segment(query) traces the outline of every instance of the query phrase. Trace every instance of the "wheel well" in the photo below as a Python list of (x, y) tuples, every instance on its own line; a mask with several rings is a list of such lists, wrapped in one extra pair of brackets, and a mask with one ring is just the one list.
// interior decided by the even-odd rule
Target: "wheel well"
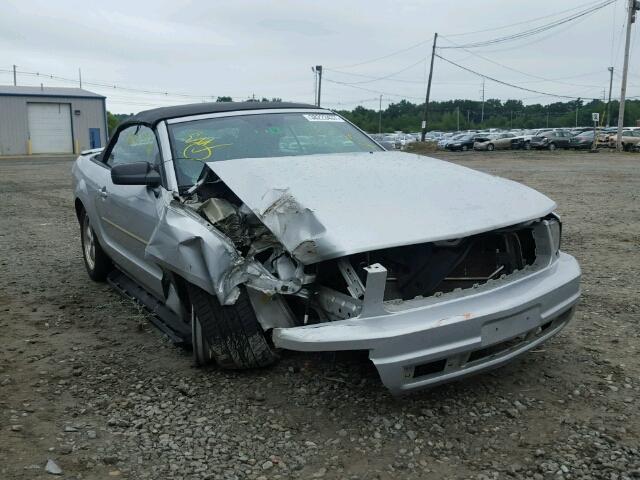
[(177, 293), (184, 306), (188, 309), (190, 306), (190, 300), (188, 290), (188, 282), (184, 278), (177, 274), (173, 272), (166, 270), (163, 275), (162, 283), (163, 291), (166, 299), (170, 283), (172, 283), (176, 286)]
[(84, 213), (85, 209), (80, 199), (76, 198), (74, 204), (76, 214), (78, 221), (81, 221), (82, 215)]

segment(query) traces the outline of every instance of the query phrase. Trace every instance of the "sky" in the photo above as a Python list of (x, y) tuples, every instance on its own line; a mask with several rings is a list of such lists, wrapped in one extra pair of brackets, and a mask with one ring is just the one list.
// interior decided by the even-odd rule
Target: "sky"
[[(604, 0), (372, 0), (272, 1), (246, 0), (210, 1), (200, 0), (58, 1), (3, 0), (0, 18), (0, 85), (13, 83), (12, 66), (16, 64), (18, 85), (76, 86), (80, 68), (85, 88), (107, 96), (107, 108), (114, 113), (131, 113), (159, 106), (207, 101), (218, 96), (231, 96), (236, 102), (253, 96), (314, 103), (315, 91), (314, 65), (323, 65), (322, 105), (334, 109), (351, 109), (358, 105), (378, 109), (381, 94), (383, 108), (404, 98), (417, 103), (424, 100), (433, 33), (439, 32), (439, 47), (465, 45), (515, 34), (565, 17)], [(592, 14), (528, 38), (477, 48), (438, 49), (439, 55), (486, 76), (540, 92), (584, 98), (603, 98), (609, 91), (609, 66), (614, 66), (613, 98), (619, 96), (623, 57), (626, 0), (620, 0)], [(435, 58), (431, 98), (435, 100), (482, 99), (482, 77)], [(518, 99), (527, 104), (568, 100), (521, 90), (485, 79), (485, 98)], [(640, 95), (640, 48), (636, 26), (632, 32), (628, 96)], [(70, 79), (60, 81), (44, 74)]]

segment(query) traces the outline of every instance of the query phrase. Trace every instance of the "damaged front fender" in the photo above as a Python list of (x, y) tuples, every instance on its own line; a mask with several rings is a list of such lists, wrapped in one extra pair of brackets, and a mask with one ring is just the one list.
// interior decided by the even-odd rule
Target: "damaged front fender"
[(266, 269), (262, 264), (252, 257), (243, 257), (231, 241), (197, 213), (172, 197), (171, 193), (164, 191), (159, 199), (159, 221), (149, 240), (145, 252), (145, 256), (167, 270), (176, 273), (191, 283), (216, 296), (222, 305), (234, 304), (240, 293), (238, 286), (243, 284), (269, 295), (280, 293), (293, 293), (302, 287), (302, 278), (279, 279)]

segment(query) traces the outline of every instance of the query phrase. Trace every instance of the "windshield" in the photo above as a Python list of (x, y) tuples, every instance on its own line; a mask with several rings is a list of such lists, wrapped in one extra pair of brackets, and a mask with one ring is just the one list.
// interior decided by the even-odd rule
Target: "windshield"
[(168, 126), (177, 178), (179, 187), (188, 187), (196, 182), (206, 162), (236, 159), (342, 153), (383, 151), (367, 136), (337, 115), (330, 113), (310, 113), (270, 113), (212, 118), (172, 124)]

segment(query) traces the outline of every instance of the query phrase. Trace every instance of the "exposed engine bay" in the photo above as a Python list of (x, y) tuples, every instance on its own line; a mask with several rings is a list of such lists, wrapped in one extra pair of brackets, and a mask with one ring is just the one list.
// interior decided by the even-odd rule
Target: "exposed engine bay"
[(377, 266), (386, 271), (381, 302), (394, 302), (424, 298), (477, 287), (490, 281), (503, 279), (515, 272), (531, 267), (536, 261), (535, 221), (464, 238), (397, 247), (361, 253), (305, 265), (286, 249), (262, 222), (257, 214), (248, 207), (210, 169), (205, 169), (202, 178), (182, 196), (184, 205), (196, 212), (231, 241), (241, 256), (258, 263), (265, 269), (259, 273), (261, 283), (247, 284), (257, 316), (265, 330), (275, 326), (285, 327), (352, 318), (360, 315), (363, 310), (371, 267)]

